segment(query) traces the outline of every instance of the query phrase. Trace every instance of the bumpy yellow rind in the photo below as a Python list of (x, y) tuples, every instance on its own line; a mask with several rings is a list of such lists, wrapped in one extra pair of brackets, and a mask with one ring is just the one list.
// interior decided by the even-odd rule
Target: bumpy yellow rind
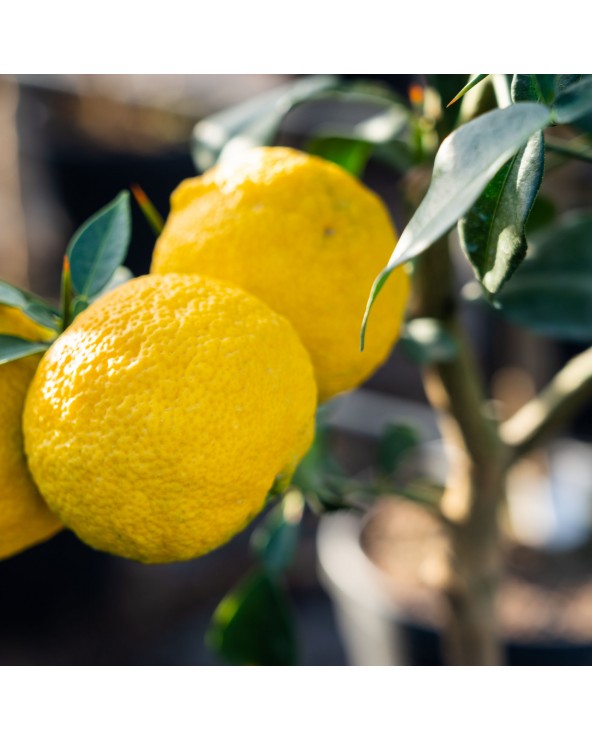
[(277, 475), (294, 468), (313, 439), (316, 387), (310, 359), (291, 324), (259, 300), (232, 286), (198, 276), (166, 275), (137, 278), (107, 294), (80, 315), (44, 356), (28, 395), (24, 415), (25, 446), (33, 477), (52, 510), (85, 542), (98, 549), (145, 562), (167, 562), (195, 558), (227, 542), (261, 510)]
[[(49, 538), (62, 528), (62, 524), (48, 508), (36, 489), (26, 464), (23, 444), (21, 419), (26, 394), (39, 362), (40, 356), (33, 356), (0, 365), (0, 559), (5, 559)], [(16, 309), (0, 306), (0, 334), (9, 334), (36, 341), (49, 339), (49, 332), (33, 323), (26, 316)]]

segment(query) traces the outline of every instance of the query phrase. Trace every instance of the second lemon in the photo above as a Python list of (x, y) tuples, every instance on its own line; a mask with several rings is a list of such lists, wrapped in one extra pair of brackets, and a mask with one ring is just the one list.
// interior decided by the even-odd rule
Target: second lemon
[(258, 297), (291, 321), (309, 352), (315, 369), (320, 402), (359, 385), (384, 362), (399, 334), (408, 295), (408, 277), (402, 268), (395, 271), (377, 300), (363, 353), (359, 348), (360, 326), (372, 282), (387, 262), (395, 246), (396, 235), (385, 206), (376, 195), (338, 165), (286, 147), (255, 148), (241, 158), (222, 163), (202, 176), (184, 181), (173, 194), (171, 213), (155, 248), (152, 271), (156, 273), (199, 273), (230, 281)]

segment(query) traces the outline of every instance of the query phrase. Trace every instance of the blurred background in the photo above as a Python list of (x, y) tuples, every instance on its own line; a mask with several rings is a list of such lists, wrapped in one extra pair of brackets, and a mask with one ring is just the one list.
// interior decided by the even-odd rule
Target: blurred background
[[(296, 75), (39, 76), (0, 77), (0, 278), (57, 301), (63, 253), (76, 227), (124, 189), (139, 183), (165, 217), (170, 195), (180, 180), (198, 174), (190, 147), (195, 124), (238, 104), (259, 102), (300, 80)], [(145, 566), (92, 551), (68, 532), (0, 564), (0, 664), (63, 664), (72, 665), (217, 664), (221, 660), (203, 644), (211, 613), (224, 595), (253, 565), (249, 544), (251, 528), (220, 550), (193, 562), (163, 566)], [(517, 470), (507, 506), (508, 528), (514, 542), (507, 593), (503, 606), (514, 663), (589, 662), (592, 655), (592, 423), (588, 406), (561, 440)], [(307, 512), (294, 562), (287, 573), (287, 586), (294, 609), (303, 665), (340, 665), (394, 660), (428, 664), (437, 662), (438, 602), (429, 591), (430, 565), (424, 563), (423, 546), (438, 536), (411, 504), (388, 497), (374, 508), (384, 513), (380, 526), (373, 517), (364, 537), (375, 536), (365, 549), (375, 568), (391, 574), (395, 584), (385, 596), (363, 593), (365, 603), (387, 599), (408, 644), (397, 657), (390, 654), (378, 618), (361, 614), (353, 594), (334, 571), (335, 556), (362, 580), (377, 576), (360, 563), (359, 533), (349, 519), (325, 529), (320, 547), (330, 552), (319, 568), (317, 561), (317, 517)], [(413, 427), (417, 436), (415, 462), (437, 482), (445, 476), (437, 426), (424, 397), (419, 367), (399, 345), (387, 363), (362, 389), (333, 401), (323, 417), (332, 455), (352, 479), (363, 481), (376, 466), (377, 453), (392, 425)], [(510, 412), (534, 394), (583, 345), (532, 335), (475, 302), (467, 302), (463, 314), (485, 377), (494, 395)], [(292, 109), (275, 135), (276, 143), (302, 147), (327, 120), (356, 125), (375, 113), (370, 106), (341, 107), (333, 100)], [(575, 161), (548, 174), (542, 193), (556, 215), (592, 206), (591, 166)], [(378, 158), (370, 158), (363, 179), (385, 199), (400, 233), (406, 221), (401, 185), (406, 172)], [(148, 272), (155, 238), (139, 209), (134, 208), (132, 244), (126, 264), (136, 276)], [(423, 75), (364, 77), (411, 105), (426, 82)], [(462, 255), (458, 262), (460, 283), (471, 282), (472, 272)], [(372, 632), (375, 642), (364, 648), (359, 633)], [(343, 538), (352, 525), (355, 544), (345, 544)], [(206, 168), (212, 161), (204, 149), (201, 162)], [(467, 75), (455, 75), (451, 87)]]

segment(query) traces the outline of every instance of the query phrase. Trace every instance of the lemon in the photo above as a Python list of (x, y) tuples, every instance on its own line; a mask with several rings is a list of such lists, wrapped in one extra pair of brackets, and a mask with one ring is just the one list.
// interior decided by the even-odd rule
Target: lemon
[[(23, 446), (21, 418), (26, 394), (39, 361), (39, 356), (30, 356), (0, 366), (0, 559), (6, 558), (49, 538), (63, 527), (50, 511), (37, 491), (27, 468)], [(32, 340), (45, 340), (48, 333), (36, 325), (16, 309), (0, 306), (0, 334), (9, 334)]]
[(26, 452), (34, 479), (51, 508), (87, 545), (142, 562), (167, 562), (195, 558), (223, 544), (241, 529), (261, 510), (277, 476), (289, 476), (310, 445), (314, 432), (316, 389), (311, 361), (292, 326), (258, 299), (233, 286), (199, 276), (168, 275), (139, 277), (105, 295), (80, 314), (43, 357), (27, 397), (23, 420)]
[(375, 277), (385, 266), (396, 244), (396, 235), (385, 207), (379, 197), (337, 165), (289, 148), (273, 147), (250, 150), (240, 159), (225, 161), (202, 176), (184, 181), (171, 196), (171, 212), (154, 251), (152, 273), (198, 273), (226, 280), (255, 295), (291, 321), (310, 354), (316, 374), (320, 402), (359, 385), (386, 360), (399, 334), (408, 294), (408, 277), (403, 267), (395, 270), (376, 302), (363, 353), (359, 348), (360, 328), (368, 296)]

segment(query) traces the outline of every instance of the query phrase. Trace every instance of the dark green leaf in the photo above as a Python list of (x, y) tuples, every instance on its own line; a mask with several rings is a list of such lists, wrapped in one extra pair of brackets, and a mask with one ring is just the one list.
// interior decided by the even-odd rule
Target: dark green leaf
[(74, 236), (67, 250), (70, 265), (72, 285), (77, 294), (90, 299), (100, 292), (112, 277), (115, 271), (123, 262), (126, 256), (131, 236), (131, 215), (129, 193), (123, 191), (114, 200), (85, 223)]
[(293, 490), (285, 495), (283, 499), (268, 515), (262, 524), (255, 530), (251, 539), (251, 544), (264, 567), (270, 572), (279, 574), (291, 563), (298, 540), (300, 523), (302, 518), (304, 507), (304, 499), (299, 491)]
[(555, 225), (533, 236), (528, 257), (512, 280), (496, 298), (494, 304), (506, 318), (539, 333), (567, 340), (586, 342), (592, 341), (592, 213), (571, 213), (558, 220)]
[(283, 591), (275, 579), (263, 569), (252, 574), (225, 597), (215, 611), (206, 639), (209, 646), (213, 649), (228, 663), (234, 665), (259, 665), (264, 666), (295, 665), (297, 654), (295, 627), (289, 604)]
[(586, 78), (575, 84), (571, 85), (563, 92), (558, 95), (554, 103), (555, 120), (559, 123), (571, 123), (592, 112), (592, 79)]
[(457, 355), (457, 344), (454, 338), (436, 319), (428, 318), (419, 318), (410, 321), (405, 325), (399, 342), (401, 347), (409, 357), (419, 364), (430, 364), (451, 361)]
[(325, 138), (316, 138), (310, 141), (306, 149), (311, 153), (333, 162), (337, 164), (355, 176), (360, 177), (363, 173), (372, 152), (372, 145), (367, 142), (339, 137), (329, 137)]
[(512, 98), (514, 102), (529, 101), (552, 104), (556, 96), (580, 80), (581, 75), (573, 74), (554, 74), (548, 75), (526, 74), (515, 74), (512, 81)]
[(474, 78), (469, 81), (450, 101), (447, 105), (447, 108), (451, 106), (455, 103), (474, 87), (490, 75), (486, 74), (477, 74)]
[(60, 317), (58, 312), (48, 304), (40, 298), (0, 280), (0, 305), (16, 308), (20, 310), (35, 322), (47, 328), (56, 330), (59, 325)]
[(459, 223), (459, 236), (461, 245), (478, 278), (489, 292), (496, 294), (526, 256), (527, 246), (525, 235), (525, 226), (542, 181), (544, 165), (544, 146), (543, 135), (539, 131), (494, 176), (476, 202)]
[(444, 140), (436, 156), (431, 185), (425, 197), (402, 234), (387, 266), (376, 279), (372, 288), (363, 322), (361, 339), (363, 348), (364, 333), (371, 307), (391, 272), (399, 265), (417, 256), (449, 230), (477, 199), (489, 181), (506, 161), (520, 149), (532, 135), (549, 124), (550, 114), (548, 107), (535, 103), (518, 103), (507, 108), (491, 111), (462, 126)]
[(0, 334), (0, 365), (25, 357), (36, 354), (45, 352), (51, 343), (45, 342), (35, 342), (11, 335)]
[(70, 323), (81, 313), (90, 305), (89, 300), (85, 297), (81, 296), (77, 296), (71, 301), (70, 310)]
[(395, 472), (400, 465), (412, 450), (416, 448), (420, 441), (419, 435), (416, 429), (407, 425), (389, 424), (383, 432), (378, 442), (377, 461), (379, 470), (386, 475), (390, 475)]

